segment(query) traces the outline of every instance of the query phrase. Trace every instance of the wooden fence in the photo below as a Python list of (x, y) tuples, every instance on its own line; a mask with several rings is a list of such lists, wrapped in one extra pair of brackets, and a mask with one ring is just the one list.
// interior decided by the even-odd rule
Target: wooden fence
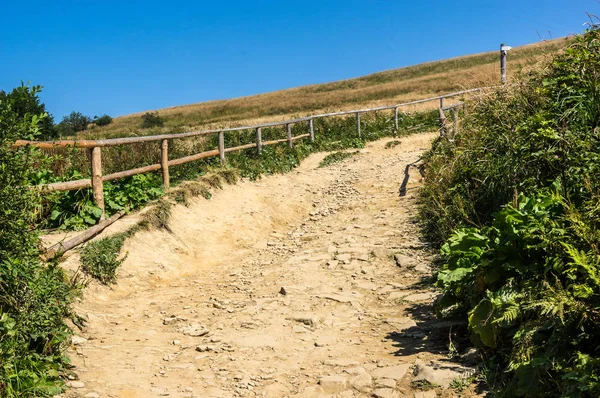
[[(394, 110), (394, 129), (398, 131), (398, 113), (400, 107), (440, 100), (440, 121), (443, 132), (445, 123), (444, 110), (450, 109), (454, 110), (456, 120), (456, 105), (444, 108), (444, 99), (484, 90), (477, 88), (395, 105), (314, 115), (307, 117), (283, 121), (231, 128), (149, 136), (93, 140), (66, 140), (49, 142), (18, 140), (13, 147), (32, 145), (42, 149), (54, 149), (58, 147), (72, 147), (89, 149), (91, 162), (91, 178), (65, 182), (58, 182), (39, 186), (40, 188), (51, 191), (62, 191), (75, 190), (92, 187), (95, 204), (104, 211), (104, 202), (103, 183), (109, 181), (158, 170), (162, 170), (164, 189), (168, 190), (170, 184), (169, 167), (175, 166), (209, 157), (220, 156), (221, 162), (225, 162), (226, 153), (243, 150), (255, 147), (260, 155), (264, 146), (286, 142), (291, 149), (294, 141), (309, 137), (312, 143), (315, 137), (314, 119), (355, 114), (357, 131), (359, 138), (361, 134), (361, 113), (388, 110)], [(102, 175), (102, 148), (106, 147), (156, 141), (160, 142), (161, 157), (159, 163), (106, 175)], [(176, 159), (169, 159), (169, 140), (218, 134), (218, 149), (207, 151)], [(227, 148), (224, 144), (224, 134), (243, 130), (256, 130), (256, 143)], [(262, 142), (261, 132), (264, 127), (286, 126), (287, 138)], [(308, 121), (308, 133), (292, 136), (291, 125)]]

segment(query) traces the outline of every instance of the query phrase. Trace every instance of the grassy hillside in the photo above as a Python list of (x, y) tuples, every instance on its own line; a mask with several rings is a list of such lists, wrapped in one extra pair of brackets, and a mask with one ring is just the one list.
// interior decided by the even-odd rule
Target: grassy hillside
[[(463, 89), (496, 84), (499, 80), (498, 52), (494, 51), (381, 72), (357, 78), (324, 84), (307, 86), (252, 96), (166, 108), (158, 111), (159, 115), (165, 119), (165, 126), (156, 130), (140, 129), (142, 113), (115, 118), (114, 123), (104, 127), (95, 127), (77, 136), (83, 138), (93, 138), (123, 136), (175, 131), (186, 129), (239, 125), (268, 120), (284, 119), (293, 115), (306, 114), (329, 110), (345, 110), (363, 107), (403, 102)], [(572, 39), (563, 38), (516, 48), (509, 53), (509, 78), (514, 77), (528, 67), (564, 48)]]

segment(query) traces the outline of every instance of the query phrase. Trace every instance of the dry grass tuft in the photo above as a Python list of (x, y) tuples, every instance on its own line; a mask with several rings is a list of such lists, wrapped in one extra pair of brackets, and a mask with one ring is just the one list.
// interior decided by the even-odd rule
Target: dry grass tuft
[(206, 183), (210, 187), (219, 189), (223, 189), (223, 180), (224, 180), (222, 176), (216, 173), (209, 173), (198, 178), (198, 181)]
[(139, 226), (147, 228), (153, 227), (159, 229), (164, 229), (170, 232), (173, 232), (169, 226), (169, 221), (171, 216), (172, 204), (168, 201), (164, 199), (161, 199), (149, 210), (142, 216), (142, 220)]

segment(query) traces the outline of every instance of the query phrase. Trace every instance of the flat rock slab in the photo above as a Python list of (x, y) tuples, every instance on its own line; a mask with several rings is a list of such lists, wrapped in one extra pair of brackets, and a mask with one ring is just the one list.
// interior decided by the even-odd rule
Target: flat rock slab
[(377, 388), (379, 389), (375, 389), (372, 393), (373, 398), (400, 398), (400, 394), (393, 389), (389, 388)]
[(347, 381), (345, 377), (341, 376), (326, 376), (319, 379), (319, 384), (325, 393), (335, 394), (346, 390), (347, 386)]
[(474, 374), (474, 369), (457, 365), (434, 363), (427, 365), (420, 360), (415, 361), (416, 369), (416, 374), (412, 381), (415, 382), (424, 381), (434, 386), (440, 386), (444, 388), (448, 388), (452, 381), (458, 378), (464, 379)]
[(371, 389), (373, 382), (371, 375), (365, 372), (366, 373), (361, 373), (357, 375), (350, 379), (349, 385), (356, 390), (362, 392), (367, 392)]
[(379, 368), (375, 369), (371, 374), (376, 379), (380, 379), (378, 378), (397, 380), (395, 381), (402, 379), (411, 367), (411, 364), (402, 364), (394, 366)]
[(390, 318), (386, 319), (386, 323), (387, 323), (393, 326), (397, 332), (400, 332), (417, 326), (416, 322), (411, 318), (409, 317), (403, 317), (399, 318)]
[(335, 344), (337, 340), (335, 336), (319, 336), (316, 340), (314, 344), (317, 347), (323, 347)]
[(414, 394), (414, 398), (436, 398), (437, 396), (437, 394), (435, 390), (428, 390), (430, 391), (425, 391), (415, 392)]
[(330, 360), (326, 360), (322, 363), (327, 366), (337, 366), (344, 367), (355, 366), (359, 365), (359, 362), (355, 360), (349, 359), (332, 359)]

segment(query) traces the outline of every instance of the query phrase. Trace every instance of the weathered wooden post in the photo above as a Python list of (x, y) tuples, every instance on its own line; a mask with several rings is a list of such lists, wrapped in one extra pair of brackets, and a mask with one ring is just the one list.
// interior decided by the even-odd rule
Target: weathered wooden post
[(293, 148), (292, 133), (291, 128), (291, 124), (286, 124), (286, 128), (288, 144), (288, 146), (291, 150)]
[(399, 125), (398, 117), (399, 115), (399, 110), (397, 106), (395, 109), (394, 107), (394, 129), (395, 133), (398, 133)]
[(439, 106), (441, 110), (444, 106), (444, 98), (442, 98), (444, 97), (440, 98), (440, 106)]
[(161, 141), (161, 165), (163, 181), (163, 186), (165, 191), (168, 191), (170, 186), (169, 168), (168, 161), (168, 140), (166, 139)]
[(218, 134), (218, 144), (219, 154), (222, 166), (224, 163), (225, 165), (225, 152), (224, 137), (224, 133), (225, 132), (221, 131)]
[(258, 127), (257, 129), (256, 127), (256, 141), (257, 151), (259, 155), (262, 154), (262, 128)]
[(360, 112), (356, 112), (356, 123), (357, 127), (358, 137), (361, 138), (361, 119)]
[(104, 212), (105, 208), (103, 190), (102, 172), (101, 151), (101, 147), (95, 147), (91, 149), (91, 152), (92, 185), (94, 200), (97, 206), (102, 210), (102, 214), (99, 220), (104, 220), (105, 216)]
[(439, 110), (439, 116), (440, 132), (440, 136), (442, 137), (447, 135), (446, 126), (446, 120), (443, 108), (440, 107)]
[(314, 143), (315, 139), (314, 128), (314, 122), (312, 118), (310, 119), (309, 120), (310, 137), (310, 141)]
[(454, 121), (453, 130), (453, 137), (457, 135), (458, 131), (458, 122), (459, 124), (458, 115), (458, 107), (454, 107), (456, 108), (453, 108), (453, 123)]

